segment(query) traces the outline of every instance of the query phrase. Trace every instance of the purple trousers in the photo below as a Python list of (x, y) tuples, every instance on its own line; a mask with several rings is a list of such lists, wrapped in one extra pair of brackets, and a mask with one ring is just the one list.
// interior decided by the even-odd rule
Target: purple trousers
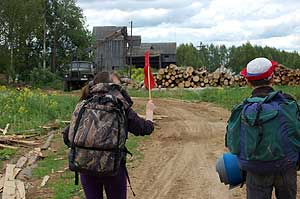
[(80, 173), (80, 178), (86, 198), (87, 199), (103, 199), (103, 188), (104, 188), (107, 198), (108, 199), (126, 199), (127, 197), (127, 181), (125, 169), (126, 168), (122, 167), (119, 172), (117, 176), (101, 177), (92, 176), (82, 173)]

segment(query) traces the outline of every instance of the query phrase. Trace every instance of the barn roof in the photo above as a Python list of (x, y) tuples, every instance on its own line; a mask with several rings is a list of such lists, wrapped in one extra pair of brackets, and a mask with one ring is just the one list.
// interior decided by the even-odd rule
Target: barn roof
[[(96, 26), (98, 27), (93, 27), (93, 33), (95, 36), (97, 41), (98, 40), (103, 40), (110, 35), (117, 31), (121, 30), (122, 28), (126, 28), (127, 31), (127, 27), (125, 26)], [(120, 39), (122, 38), (121, 34), (119, 37), (113, 39)]]
[(170, 43), (141, 43), (141, 46), (135, 47), (133, 47), (132, 52), (132, 56), (136, 57), (140, 56), (144, 56), (145, 53), (148, 49), (151, 55), (155, 56), (153, 55), (168, 54), (176, 54), (176, 42), (172, 42)]

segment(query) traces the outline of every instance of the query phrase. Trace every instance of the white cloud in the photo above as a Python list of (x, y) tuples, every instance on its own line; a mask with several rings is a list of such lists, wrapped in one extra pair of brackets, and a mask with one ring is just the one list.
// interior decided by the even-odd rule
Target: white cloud
[(295, 50), (300, 51), (300, 0), (255, 0), (184, 0), (121, 0), (79, 0), (78, 5), (82, 8), (90, 30), (94, 26), (112, 25), (121, 26), (129, 26), (129, 22), (132, 20), (134, 24), (133, 34), (141, 35), (144, 42), (161, 42), (176, 41), (178, 44), (183, 43), (193, 43), (196, 45), (201, 41), (205, 43), (212, 43), (230, 45), (239, 45), (247, 41), (249, 41), (254, 44), (269, 46), (287, 50)]

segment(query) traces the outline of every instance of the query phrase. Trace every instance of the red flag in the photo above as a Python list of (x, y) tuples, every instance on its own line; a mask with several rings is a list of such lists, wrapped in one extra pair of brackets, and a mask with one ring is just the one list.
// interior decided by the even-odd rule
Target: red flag
[[(150, 85), (150, 90), (154, 88), (155, 87), (155, 83), (151, 70), (150, 64), (149, 51), (147, 50), (145, 54), (145, 58), (144, 75), (145, 75), (144, 78), (144, 84), (147, 89), (149, 89), (149, 83)], [(149, 80), (150, 77), (150, 82)]]

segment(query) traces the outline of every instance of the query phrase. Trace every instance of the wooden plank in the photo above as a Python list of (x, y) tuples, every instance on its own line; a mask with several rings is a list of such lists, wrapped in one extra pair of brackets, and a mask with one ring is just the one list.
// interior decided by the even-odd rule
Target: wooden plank
[(37, 145), (39, 144), (34, 141), (31, 141), (19, 140), (8, 138), (9, 139), (4, 138), (0, 138), (0, 143), (5, 144), (15, 144), (26, 145), (35, 146), (33, 145)]
[(54, 136), (54, 131), (52, 131), (49, 133), (49, 137), (48, 138), (44, 144), (41, 148), (41, 150), (47, 150), (51, 144), (51, 142)]
[(45, 175), (40, 186), (43, 187), (45, 186), (48, 181), (50, 177), (51, 176), (46, 175), (46, 177)]
[(0, 180), (0, 193), (2, 193), (4, 185), (4, 176), (1, 175)]
[(32, 165), (41, 157), (42, 157), (41, 149), (39, 148), (35, 148), (35, 149), (29, 152), (27, 158), (28, 156), (28, 159), (27, 166), (31, 166)]
[(5, 178), (5, 182), (8, 181), (14, 180), (14, 170), (16, 165), (14, 164), (7, 164), (6, 167)]
[(19, 159), (16, 164), (16, 168), (22, 168), (25, 164), (27, 162), (28, 158), (24, 156), (23, 156), (20, 158)]
[(20, 181), (21, 180), (17, 180), (15, 181), (16, 185), (16, 199), (23, 199), (27, 198), (24, 196), (26, 195), (25, 186), (24, 182)]
[(15, 149), (15, 150), (19, 148), (17, 147), (8, 145), (0, 144), (0, 148), (6, 148), (11, 149)]
[(4, 185), (2, 198), (5, 199), (14, 199), (16, 196), (16, 187), (14, 179), (13, 181), (5, 181)]
[(16, 177), (22, 169), (20, 168), (14, 168), (13, 175), (14, 180)]
[(10, 125), (9, 123), (5, 125), (7, 126), (3, 129), (0, 129), (1, 132), (2, 130), (3, 135), (6, 135), (7, 131), (8, 133), (8, 129)]

